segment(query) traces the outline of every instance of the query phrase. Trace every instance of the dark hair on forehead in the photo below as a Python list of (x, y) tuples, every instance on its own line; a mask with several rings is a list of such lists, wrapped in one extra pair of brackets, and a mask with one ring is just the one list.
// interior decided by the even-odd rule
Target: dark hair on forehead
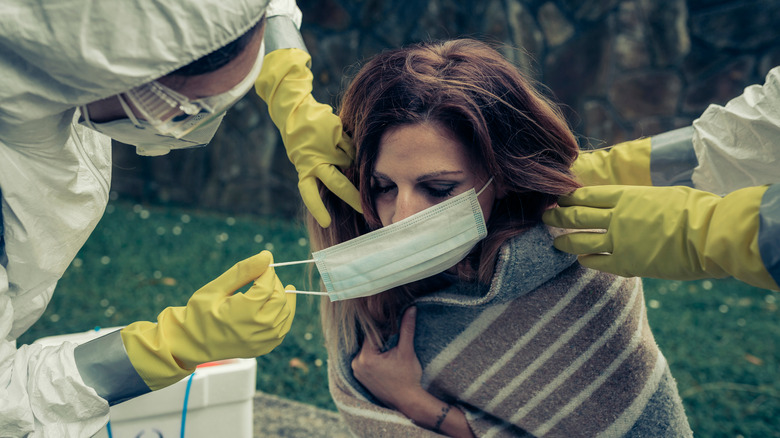
[(242, 53), (256, 33), (263, 25), (265, 21), (265, 16), (246, 32), (234, 40), (222, 47), (170, 73), (169, 76), (178, 76), (187, 77), (205, 74), (213, 72), (224, 66), (237, 57)]

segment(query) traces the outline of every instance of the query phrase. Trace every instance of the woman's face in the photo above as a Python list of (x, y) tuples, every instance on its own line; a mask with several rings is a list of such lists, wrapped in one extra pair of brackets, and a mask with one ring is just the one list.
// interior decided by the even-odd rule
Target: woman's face
[[(475, 165), (468, 155), (466, 148), (451, 132), (437, 123), (424, 123), (415, 125), (404, 125), (387, 130), (380, 140), (378, 156), (371, 180), (372, 195), (378, 216), (383, 226), (387, 226), (466, 191), (473, 188), (478, 192), (487, 182), (489, 177), (483, 169), (474, 169)], [(495, 198), (495, 183), (491, 183), (478, 198), (486, 221), (487, 221)]]

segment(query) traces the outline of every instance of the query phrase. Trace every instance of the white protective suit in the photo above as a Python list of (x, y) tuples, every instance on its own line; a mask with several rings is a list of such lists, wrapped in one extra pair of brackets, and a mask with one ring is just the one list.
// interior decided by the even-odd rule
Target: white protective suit
[(752, 85), (744, 89), (743, 94), (731, 100), (724, 106), (712, 105), (693, 123), (694, 129), (693, 142), (698, 164), (692, 173), (692, 180), (696, 188), (714, 193), (722, 196), (740, 188), (780, 183), (780, 65), (770, 70), (763, 85)]
[[(74, 362), (74, 344), (66, 343), (55, 348), (29, 344), (17, 348), (16, 339), (42, 315), (55, 289), (55, 285), (95, 227), (107, 204), (111, 172), (111, 138), (78, 124), (78, 106), (105, 98), (159, 78), (229, 43), (252, 28), (264, 15), (269, 0), (138, 0), (94, 2), (87, 0), (4, 0), (0, 17), (0, 189), (2, 196), (2, 230), (0, 242), (0, 436), (91, 436), (108, 420), (109, 404), (92, 388), (85, 385)], [(294, 1), (280, 0), (296, 9)]]

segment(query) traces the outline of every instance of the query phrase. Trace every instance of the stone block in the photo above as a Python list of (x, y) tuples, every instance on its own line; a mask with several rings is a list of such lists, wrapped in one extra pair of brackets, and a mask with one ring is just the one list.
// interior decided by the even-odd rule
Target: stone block
[(599, 100), (589, 100), (584, 103), (583, 108), (586, 138), (583, 146), (587, 146), (587, 148), (595, 148), (613, 145), (630, 139), (626, 130), (619, 119), (609, 105)]
[(575, 31), (573, 24), (565, 17), (555, 3), (551, 2), (547, 2), (540, 7), (538, 13), (538, 21), (549, 46), (554, 47), (561, 45), (572, 37)]
[(630, 121), (635, 121), (650, 116), (673, 116), (676, 112), (682, 88), (682, 81), (676, 73), (669, 71), (652, 71), (624, 75), (617, 78), (608, 90), (609, 100), (623, 118)]
[(307, 12), (303, 15), (303, 28), (314, 26), (320, 27), (326, 30), (343, 31), (351, 27), (352, 23), (352, 18), (349, 12), (336, 0), (320, 0), (308, 1), (302, 0), (298, 2), (299, 8)]
[(691, 14), (690, 21), (691, 31), (693, 35), (720, 49), (726, 48), (739, 50), (754, 49), (766, 44), (775, 43), (780, 40), (780, 2), (773, 0), (754, 0), (750, 1), (735, 1), (721, 4), (710, 8), (699, 10)]
[(615, 7), (622, 0), (563, 0), (563, 4), (574, 14), (576, 20), (596, 21), (601, 19)]
[(632, 1), (621, 2), (615, 13), (610, 18), (612, 32), (612, 50), (618, 67), (624, 70), (629, 70), (650, 66), (650, 55), (647, 44), (648, 34), (644, 21), (643, 15), (637, 3)]
[(704, 111), (709, 104), (725, 104), (728, 100), (741, 94), (743, 89), (752, 83), (752, 74), (755, 64), (753, 57), (745, 55), (712, 69), (708, 75), (704, 75), (687, 89), (684, 100), (683, 111), (696, 115)]
[(510, 35), (514, 36), (512, 42), (516, 47), (519, 47), (530, 55), (513, 60), (518, 67), (525, 73), (529, 75), (533, 75), (533, 67), (531, 59), (544, 52), (544, 37), (541, 31), (536, 24), (534, 17), (530, 10), (519, 1), (514, 0), (507, 3), (507, 20), (510, 30)]
[(688, 14), (685, 0), (668, 0), (661, 2), (654, 0), (639, 0), (647, 26), (648, 41), (652, 52), (655, 65), (659, 67), (665, 67), (676, 63), (690, 51), (691, 43), (687, 26)]
[(567, 118), (574, 120), (571, 111), (581, 111), (581, 97), (603, 95), (607, 85), (607, 77), (610, 69), (608, 52), (609, 36), (608, 27), (605, 22), (601, 22), (589, 28), (584, 32), (549, 53), (544, 60), (542, 81), (551, 89), (558, 101), (566, 105)]

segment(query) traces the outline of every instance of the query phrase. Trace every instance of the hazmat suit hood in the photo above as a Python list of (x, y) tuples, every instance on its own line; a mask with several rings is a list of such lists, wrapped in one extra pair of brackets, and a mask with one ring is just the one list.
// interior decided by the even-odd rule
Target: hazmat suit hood
[(0, 99), (0, 123), (16, 124), (57, 114), (67, 109), (114, 95), (163, 76), (227, 44), (245, 33), (261, 19), (269, 0), (134, 0), (112, 1), (70, 0), (5, 0), (0, 18)]

